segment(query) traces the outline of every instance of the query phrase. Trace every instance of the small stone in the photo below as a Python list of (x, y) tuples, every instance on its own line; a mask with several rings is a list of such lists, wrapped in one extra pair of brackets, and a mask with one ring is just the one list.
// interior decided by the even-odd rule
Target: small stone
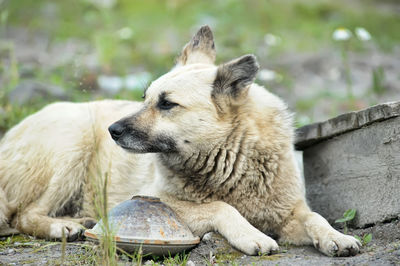
[(195, 266), (195, 263), (193, 261), (189, 260), (188, 260), (186, 264), (186, 266)]
[(14, 254), (15, 252), (15, 250), (13, 249), (8, 249), (7, 252), (9, 254)]
[(210, 232), (208, 233), (207, 233), (203, 236), (202, 241), (210, 241), (212, 239), (213, 235), (213, 234), (214, 233)]

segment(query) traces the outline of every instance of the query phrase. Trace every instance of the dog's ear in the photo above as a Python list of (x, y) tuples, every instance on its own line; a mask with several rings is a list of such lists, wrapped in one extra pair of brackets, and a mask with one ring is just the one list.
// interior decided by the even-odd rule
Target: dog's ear
[(255, 55), (246, 55), (234, 60), (233, 60), (218, 67), (216, 77), (213, 83), (213, 89), (212, 93), (213, 97), (220, 95), (230, 96), (229, 97), (236, 101), (247, 92), (249, 87), (254, 81), (259, 68)]
[(185, 45), (180, 55), (177, 59), (177, 63), (176, 66), (181, 66), (196, 63), (200, 63), (213, 64), (215, 60), (216, 55), (216, 51), (212, 32), (209, 26), (206, 25), (201, 27), (198, 31), (192, 38), (190, 42)]

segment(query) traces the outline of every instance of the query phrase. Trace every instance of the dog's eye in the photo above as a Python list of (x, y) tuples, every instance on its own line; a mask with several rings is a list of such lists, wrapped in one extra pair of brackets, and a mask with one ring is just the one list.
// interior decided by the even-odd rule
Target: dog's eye
[(157, 105), (159, 109), (164, 110), (169, 110), (178, 105), (179, 104), (175, 103), (169, 101), (165, 99), (161, 99), (158, 103), (158, 105)]

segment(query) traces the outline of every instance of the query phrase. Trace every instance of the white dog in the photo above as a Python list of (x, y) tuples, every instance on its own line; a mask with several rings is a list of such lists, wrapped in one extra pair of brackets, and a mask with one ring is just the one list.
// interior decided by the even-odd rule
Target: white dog
[(70, 240), (76, 239), (83, 226), (95, 218), (93, 186), (89, 182), (101, 176), (109, 176), (108, 199), (111, 207), (138, 194), (157, 196), (172, 207), (196, 235), (201, 236), (210, 231), (218, 231), (235, 247), (247, 254), (254, 255), (278, 250), (278, 242), (263, 233), (272, 232), (279, 236), (278, 240), (300, 245), (312, 244), (324, 254), (344, 256), (358, 254), (360, 243), (354, 238), (334, 230), (324, 218), (310, 210), (305, 201), (304, 190), (294, 157), (292, 119), (285, 103), (265, 89), (253, 83), (259, 67), (254, 56), (247, 55), (218, 66), (213, 65), (216, 54), (211, 30), (204, 25), (184, 48), (173, 70), (154, 81), (146, 91), (144, 103), (121, 101), (103, 101), (84, 103), (55, 103), (28, 117), (9, 131), (0, 143), (0, 222), (4, 228), (9, 225), (24, 233), (44, 238), (61, 238), (63, 230)]

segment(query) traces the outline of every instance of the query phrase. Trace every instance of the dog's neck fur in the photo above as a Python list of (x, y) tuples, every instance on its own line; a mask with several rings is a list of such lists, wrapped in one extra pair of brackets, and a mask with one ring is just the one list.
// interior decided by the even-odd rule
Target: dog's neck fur
[(250, 129), (243, 123), (241, 119), (237, 118), (232, 121), (234, 126), (231, 132), (215, 146), (209, 150), (186, 155), (176, 154), (160, 154), (161, 163), (171, 172), (170, 178), (178, 178), (183, 180), (185, 185), (181, 191), (185, 191), (184, 195), (175, 195), (185, 200), (202, 201), (222, 200), (227, 195), (233, 192), (239, 183), (253, 186), (255, 190), (265, 190), (265, 186), (269, 186), (273, 181), (276, 169), (271, 169), (267, 163), (272, 159), (267, 147), (261, 147), (259, 141), (253, 137)]

